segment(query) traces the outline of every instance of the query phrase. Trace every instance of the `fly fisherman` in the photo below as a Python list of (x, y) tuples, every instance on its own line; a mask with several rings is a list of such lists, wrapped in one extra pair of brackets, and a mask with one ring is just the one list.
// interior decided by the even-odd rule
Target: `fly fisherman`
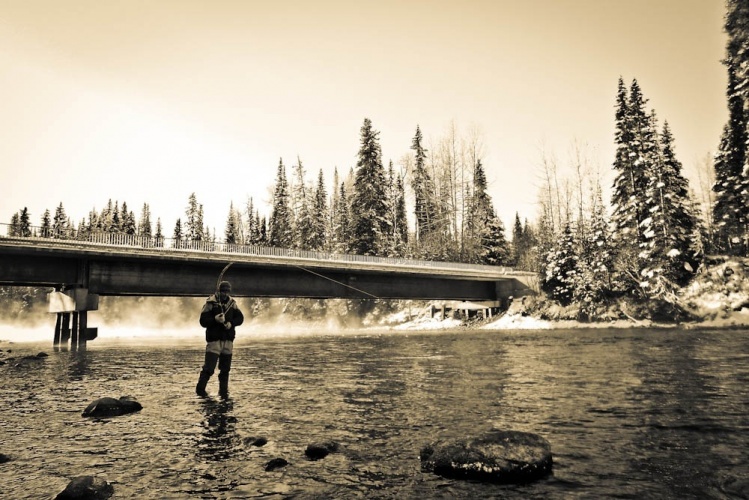
[(216, 294), (209, 297), (200, 314), (200, 325), (206, 328), (206, 346), (205, 359), (196, 388), (196, 393), (203, 397), (207, 396), (206, 386), (218, 362), (219, 374), (219, 395), (223, 398), (228, 398), (228, 383), (232, 357), (233, 343), (236, 334), (235, 328), (243, 323), (244, 317), (235, 300), (229, 296), (231, 285), (228, 281), (221, 281)]

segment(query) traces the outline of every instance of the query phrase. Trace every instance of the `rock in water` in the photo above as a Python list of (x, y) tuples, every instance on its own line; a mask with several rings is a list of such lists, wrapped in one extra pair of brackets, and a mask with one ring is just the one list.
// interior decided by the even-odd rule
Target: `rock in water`
[(316, 443), (308, 445), (305, 451), (305, 455), (312, 460), (318, 460), (326, 457), (329, 453), (338, 451), (338, 444), (334, 442), (330, 441), (328, 442), (320, 443)]
[(469, 479), (499, 483), (523, 483), (539, 479), (549, 474), (552, 469), (551, 447), (548, 441), (539, 435), (524, 432), (492, 430), (485, 434), (475, 438), (431, 445), (427, 446), (421, 450), (420, 455), (423, 471), (432, 472), (444, 477), (460, 479)]
[(113, 486), (106, 481), (92, 476), (79, 476), (72, 479), (65, 489), (55, 497), (55, 500), (105, 500), (110, 498), (114, 492)]
[(124, 396), (119, 399), (108, 397), (98, 399), (89, 404), (83, 412), (81, 416), (88, 417), (109, 417), (122, 415), (142, 410), (142, 405), (128, 396)]
[(269, 472), (287, 466), (289, 463), (285, 459), (281, 458), (274, 458), (267, 463), (264, 470)]

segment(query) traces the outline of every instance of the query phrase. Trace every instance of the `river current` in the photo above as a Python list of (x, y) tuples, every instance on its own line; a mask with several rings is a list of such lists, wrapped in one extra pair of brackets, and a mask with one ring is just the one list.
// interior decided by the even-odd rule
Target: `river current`
[[(216, 376), (209, 382), (210, 398), (198, 398), (193, 392), (202, 360), (204, 343), (198, 338), (156, 340), (107, 340), (104, 330), (85, 352), (53, 351), (50, 343), (1, 343), (0, 451), (12, 460), (0, 465), (0, 498), (52, 499), (75, 475), (96, 475), (114, 484), (115, 499), (310, 498), (467, 499), (490, 498), (749, 498), (749, 331), (651, 330), (458, 331), (423, 333), (320, 334), (291, 338), (257, 337), (243, 327), (236, 342), (229, 400), (218, 399)], [(553, 475), (528, 485), (499, 485), (442, 478), (420, 470), (419, 449), (433, 440), (474, 436), (493, 427), (538, 433), (550, 442), (554, 459)], [(143, 405), (141, 412), (105, 419), (82, 418), (81, 411), (98, 397), (130, 395)], [(340, 449), (321, 460), (309, 461), (303, 453), (308, 443), (335, 440)], [(290, 465), (267, 473), (264, 466), (273, 458), (284, 458)], [(19, 356), (45, 351), (47, 358), (19, 362)], [(252, 446), (255, 437), (266, 437), (266, 446)]]

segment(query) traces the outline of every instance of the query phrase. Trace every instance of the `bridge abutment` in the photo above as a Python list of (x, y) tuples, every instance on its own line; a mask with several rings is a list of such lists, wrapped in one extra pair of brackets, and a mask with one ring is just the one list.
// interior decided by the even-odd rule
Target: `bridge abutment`
[(98, 294), (88, 294), (88, 289), (82, 288), (74, 288), (64, 291), (55, 291), (48, 294), (49, 312), (57, 314), (52, 347), (56, 350), (67, 350), (69, 346), (73, 351), (86, 349), (87, 341), (95, 339), (98, 335), (98, 328), (88, 328), (87, 313), (92, 310), (98, 310)]

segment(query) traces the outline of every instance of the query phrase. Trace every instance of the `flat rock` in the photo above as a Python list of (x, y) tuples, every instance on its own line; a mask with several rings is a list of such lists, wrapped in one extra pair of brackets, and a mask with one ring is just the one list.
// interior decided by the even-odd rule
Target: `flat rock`
[(103, 479), (91, 476), (79, 476), (72, 479), (65, 489), (55, 497), (55, 500), (105, 500), (110, 498), (114, 492), (113, 486)]
[(83, 417), (109, 417), (122, 415), (142, 410), (142, 405), (127, 395), (118, 399), (107, 397), (100, 398), (90, 403), (82, 413)]
[(524, 432), (493, 430), (477, 437), (428, 445), (421, 450), (420, 455), (422, 470), (448, 478), (467, 479), (498, 483), (526, 483), (543, 477), (552, 472), (552, 460), (551, 447), (548, 441), (539, 435)]

